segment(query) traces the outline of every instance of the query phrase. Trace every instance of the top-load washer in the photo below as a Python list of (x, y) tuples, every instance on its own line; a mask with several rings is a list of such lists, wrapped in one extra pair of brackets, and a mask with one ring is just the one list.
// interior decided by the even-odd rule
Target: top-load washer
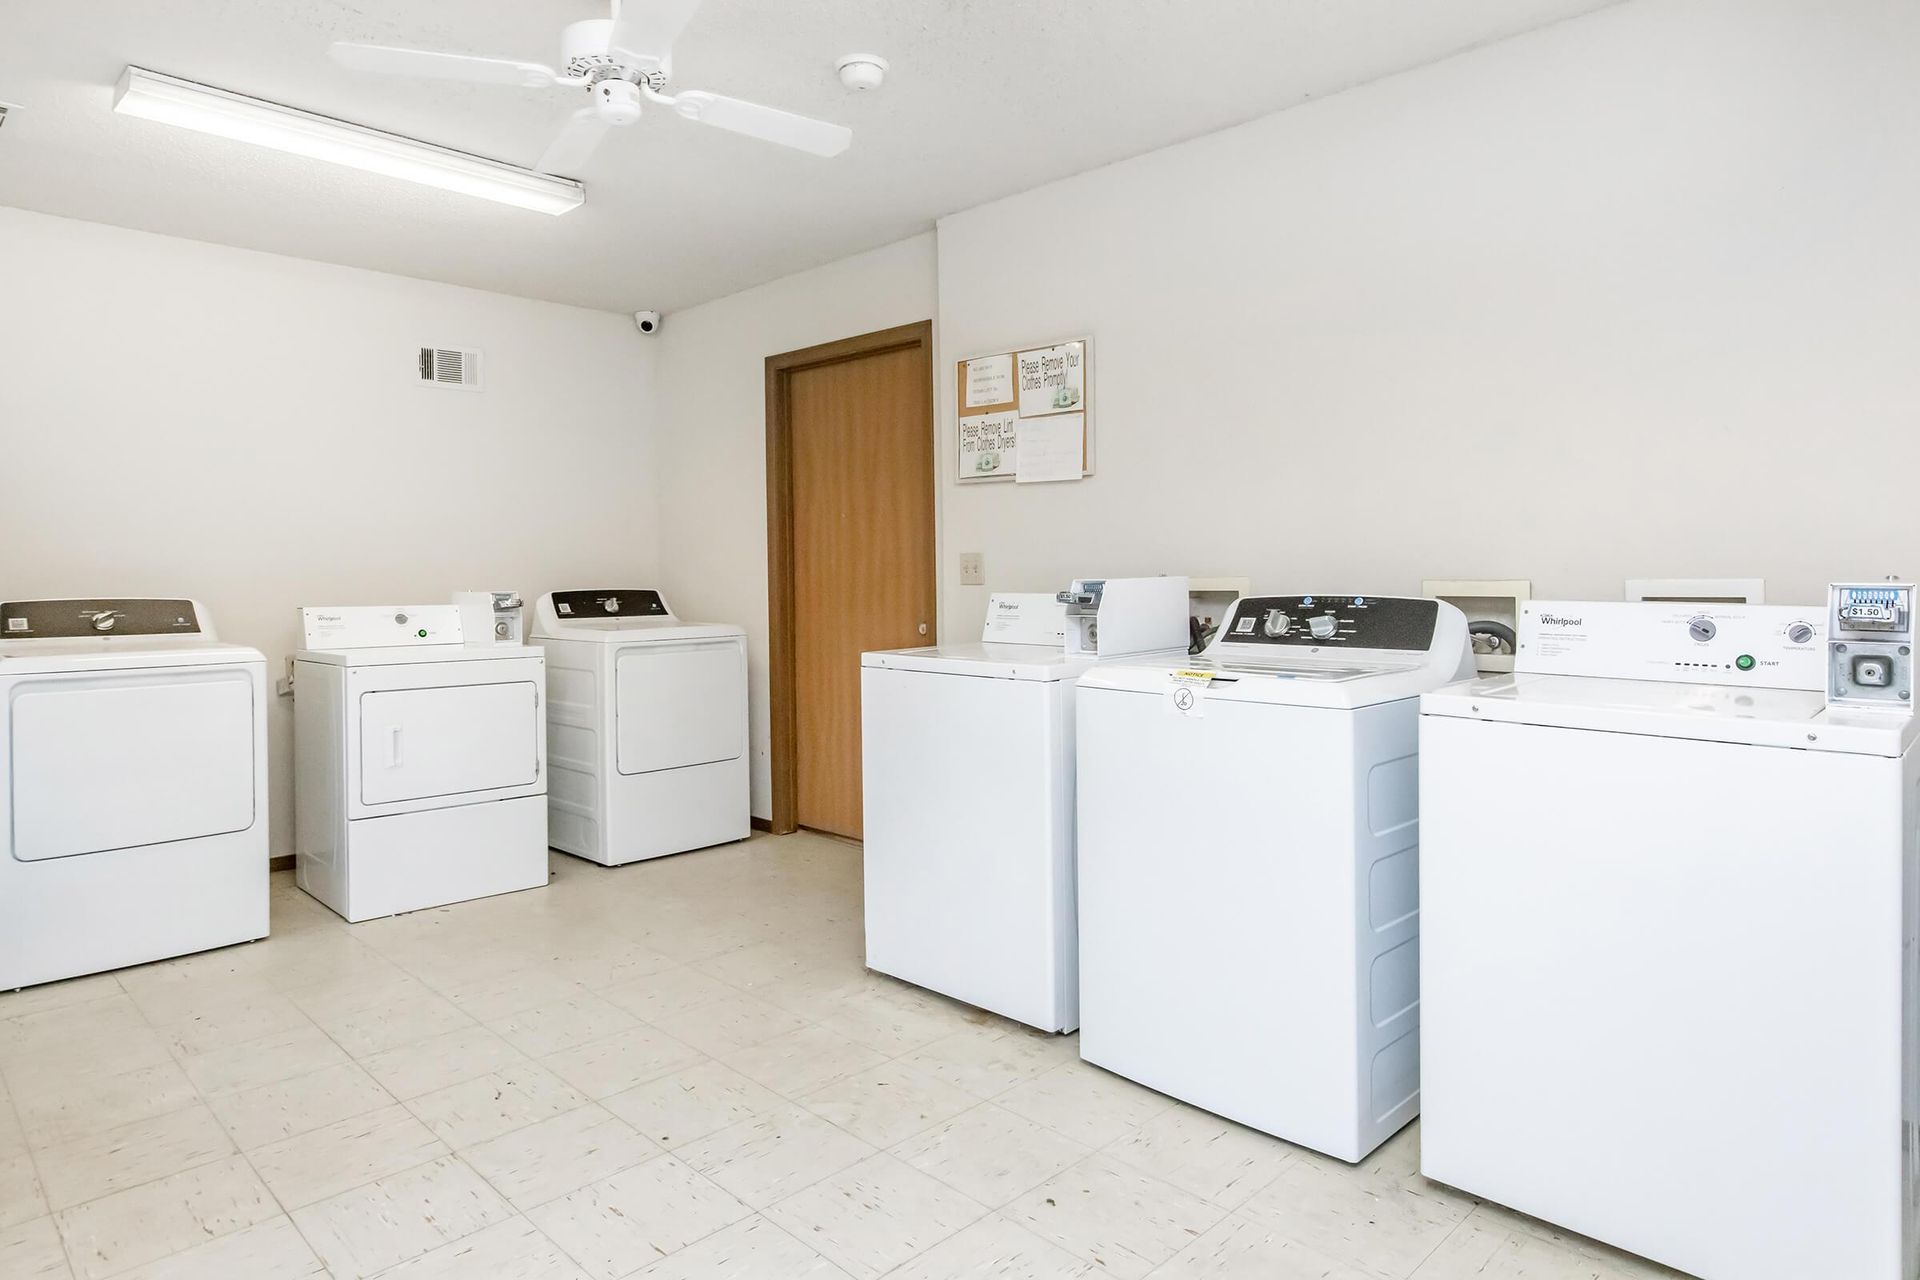
[(549, 732), (553, 771), (549, 792), (550, 838), (555, 848), (609, 867), (746, 838), (751, 834), (745, 633), (738, 626), (682, 622), (654, 589), (599, 589), (550, 592), (539, 599), (532, 642), (545, 648), (550, 675)]
[(130, 598), (15, 601), (0, 605), (0, 837), (0, 990), (133, 965), (264, 937), (270, 926), (264, 656), (252, 648), (218, 642), (205, 608), (194, 600)]
[(1346, 1161), (1359, 1161), (1419, 1113), (1420, 1101), (1418, 696), (1474, 670), (1465, 617), (1451, 605), (1427, 599), (1309, 595), (1242, 598), (1202, 657), (1182, 665), (1101, 665), (1082, 676), (1077, 697), (1082, 1058), (1227, 1118)]
[(543, 652), (536, 647), (497, 643), (464, 644), (457, 604), (302, 609), (305, 648), (295, 655), (295, 866), (300, 887), (352, 922), (541, 886), (548, 882)]
[(1710, 1280), (1913, 1280), (1920, 1272), (1915, 1124), (1919, 1123), (1920, 763), (1911, 700), (1911, 589), (1879, 586), (1835, 607), (1901, 614), (1904, 637), (1870, 631), (1856, 611), (1829, 640), (1820, 607), (1531, 601), (1521, 615), (1516, 670), (1426, 695), (1421, 730), (1425, 1098), (1421, 1164), (1427, 1176)]
[(1044, 1030), (1068, 1032), (1079, 1024), (1074, 856), (1074, 681), (1099, 661), (1146, 652), (1181, 653), (1188, 634), (1188, 580), (1172, 578), (1082, 580), (1060, 596), (999, 594), (991, 598), (981, 643), (864, 653), (862, 695), (866, 960), (869, 967)]

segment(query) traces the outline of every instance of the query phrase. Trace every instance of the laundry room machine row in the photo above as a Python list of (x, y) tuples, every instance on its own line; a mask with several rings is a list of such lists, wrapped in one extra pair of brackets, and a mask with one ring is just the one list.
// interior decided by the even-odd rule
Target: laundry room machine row
[(265, 937), (269, 930), (265, 658), (256, 649), (219, 642), (205, 606), (192, 599), (99, 598), (14, 601), (0, 604), (0, 901), (0, 989), (11, 989), (134, 965)]
[[(297, 884), (351, 922), (546, 885), (548, 880), (545, 655), (494, 631), (493, 611), (511, 602), (468, 600), (460, 604), (307, 608), (301, 611), (304, 648), (295, 655), (295, 847)], [(486, 611), (474, 643), (463, 642), (462, 606)]]

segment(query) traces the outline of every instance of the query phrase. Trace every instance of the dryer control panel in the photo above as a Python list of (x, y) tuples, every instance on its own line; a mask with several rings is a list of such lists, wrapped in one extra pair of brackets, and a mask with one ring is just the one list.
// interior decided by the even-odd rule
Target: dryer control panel
[(565, 621), (575, 621), (612, 618), (645, 618), (670, 616), (670, 611), (657, 590), (635, 588), (590, 590), (556, 591), (549, 596), (556, 618)]
[(211, 627), (204, 625), (198, 604), (190, 599), (100, 598), (20, 601), (0, 603), (0, 640), (59, 639), (174, 635), (197, 636), (211, 641)]
[(459, 606), (445, 605), (304, 607), (301, 611), (303, 648), (311, 650), (329, 650), (457, 644), (463, 642)]
[(1216, 643), (1222, 646), (1247, 646), (1241, 652), (1260, 652), (1280, 648), (1343, 648), (1416, 652), (1425, 652), (1432, 646), (1439, 616), (1439, 603), (1431, 599), (1352, 595), (1309, 595), (1244, 597), (1236, 602), (1232, 614)]

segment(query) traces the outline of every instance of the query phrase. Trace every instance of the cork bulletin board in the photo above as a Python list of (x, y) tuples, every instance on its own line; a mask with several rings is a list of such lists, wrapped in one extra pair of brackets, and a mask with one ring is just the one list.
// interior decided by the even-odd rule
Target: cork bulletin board
[(1031, 347), (985, 353), (956, 361), (957, 479), (963, 483), (999, 480), (1034, 483), (1078, 480), (1092, 474), (1090, 338), (1084, 336)]

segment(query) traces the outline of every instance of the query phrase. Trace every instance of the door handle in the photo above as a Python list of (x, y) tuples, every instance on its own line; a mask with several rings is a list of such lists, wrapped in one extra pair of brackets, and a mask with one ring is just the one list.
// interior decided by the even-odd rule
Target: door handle
[(402, 763), (401, 743), (401, 726), (393, 725), (388, 728), (388, 768), (398, 768)]

